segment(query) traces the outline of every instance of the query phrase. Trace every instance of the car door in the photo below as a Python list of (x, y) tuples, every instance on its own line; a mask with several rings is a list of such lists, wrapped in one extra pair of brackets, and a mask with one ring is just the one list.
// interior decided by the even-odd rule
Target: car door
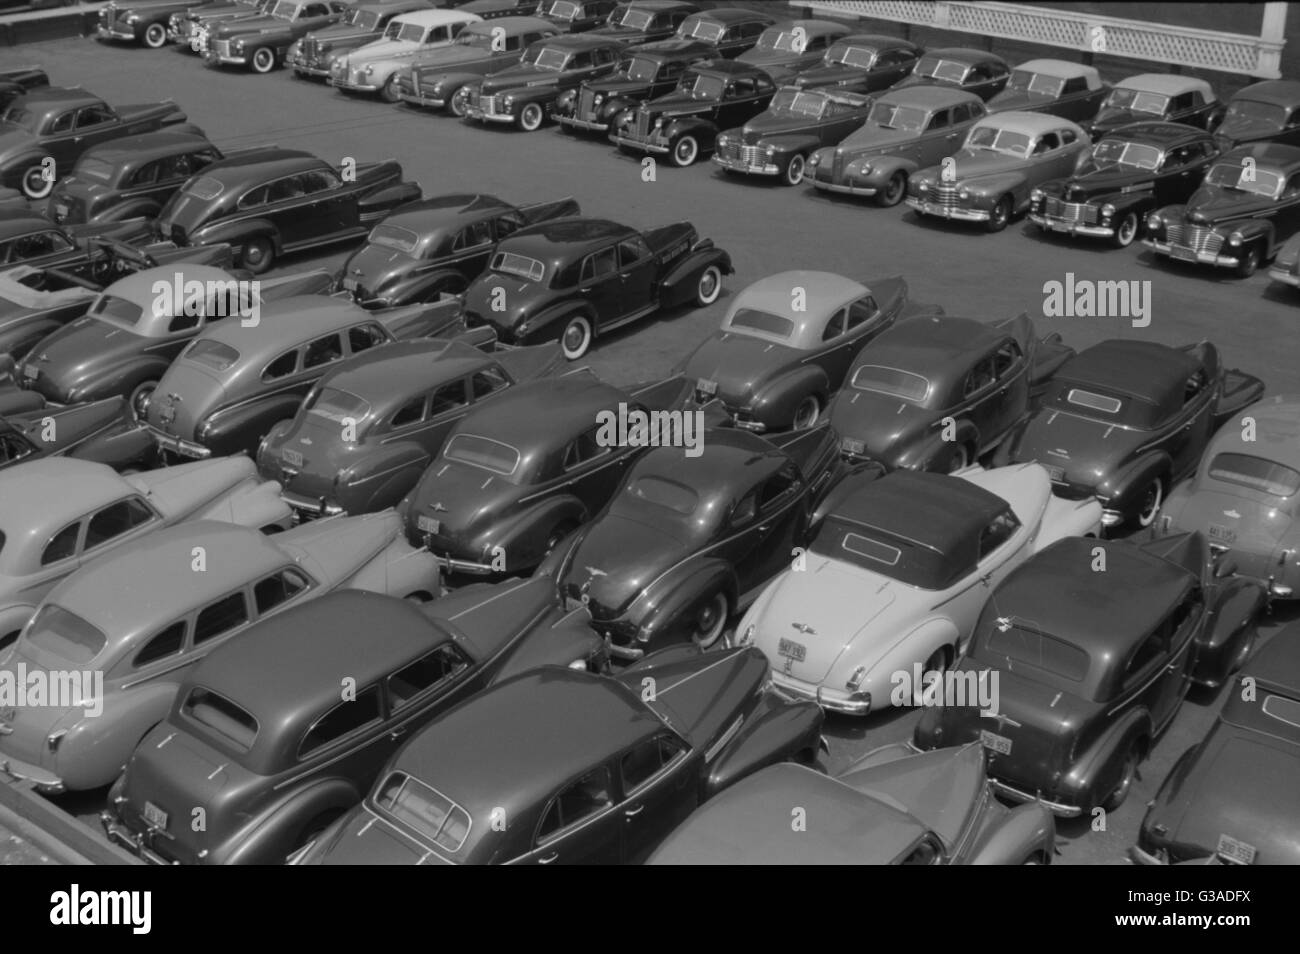
[(1020, 419), (1029, 405), (1029, 362), (1018, 342), (1012, 338), (1006, 338), (993, 355), (996, 396), (990, 401), (988, 430), (981, 429), (981, 451), (991, 448), (993, 442), (1010, 430)]
[(283, 245), (287, 249), (304, 244), (319, 232), (322, 224), (315, 219), (310, 211), (304, 208), (302, 179), (297, 173), (269, 181), (260, 193), (256, 190), (245, 197), (250, 208), (256, 211), (259, 216), (269, 221), (276, 229)]
[(821, 367), (825, 372), (832, 388), (836, 388), (842, 381), (854, 356), (858, 350), (856, 338), (848, 333), (848, 305), (839, 309), (828, 319), (823, 332), (819, 348), (805, 359)]
[(922, 135), (915, 141), (915, 152), (916, 160), (921, 167), (938, 164), (946, 157), (951, 156), (958, 152), (965, 137), (966, 129), (958, 125), (955, 120), (957, 111), (964, 108), (960, 105), (956, 107), (940, 109), (931, 114)]
[(884, 50), (878, 54), (872, 69), (868, 74), (866, 88), (868, 92), (886, 89), (909, 75), (917, 60), (916, 56), (907, 49)]
[[(793, 547), (802, 540), (807, 508), (806, 485), (796, 465), (789, 460), (755, 489), (753, 517), (734, 529), (740, 534), (730, 547), (732, 562), (736, 569), (741, 594), (766, 581), (788, 565)], [(745, 517), (747, 513), (739, 508), (733, 516)]]
[(359, 187), (346, 188), (338, 174), (329, 169), (317, 169), (301, 174), (301, 179), (305, 210), (318, 224), (319, 232), (311, 238), (322, 240), (332, 236), (359, 230), (361, 226), (361, 216), (358, 201), (361, 196)]
[(625, 312), (623, 296), (623, 285), (618, 267), (617, 249), (614, 244), (587, 255), (580, 268), (580, 291), (584, 300), (592, 307), (596, 316), (594, 330), (598, 333), (603, 326), (622, 317)]
[(994, 358), (992, 353), (987, 353), (972, 363), (962, 384), (959, 416), (969, 418), (981, 436), (997, 432), (997, 423), (999, 419), (999, 400)]
[(990, 62), (976, 64), (970, 70), (962, 84), (962, 88), (974, 93), (986, 102), (1003, 89), (1009, 78), (1009, 70), (1001, 64)]
[(41, 147), (47, 156), (54, 159), (56, 166), (55, 173), (56, 177), (60, 175), (59, 169), (66, 165), (70, 171), (72, 164), (82, 151), (77, 145), (75, 127), (78, 109), (71, 109), (60, 114), (48, 122), (41, 138)]
[(1167, 724), (1176, 714), (1178, 708), (1190, 688), (1196, 659), (1196, 640), (1201, 629), (1206, 623), (1207, 610), (1203, 592), (1199, 587), (1191, 590), (1171, 615), (1167, 628), (1170, 633), (1169, 657), (1166, 663), (1156, 711), (1152, 716), (1157, 727)]
[(621, 485), (626, 471), (635, 455), (628, 448), (605, 445), (598, 438), (601, 426), (595, 425), (579, 435), (566, 446), (561, 459), (562, 479), (560, 488), (584, 503), (593, 513), (609, 499)]
[(389, 438), (385, 442), (398, 439), (414, 440), (431, 455), (436, 454), (451, 429), (464, 415), (469, 405), (467, 387), (468, 383), (464, 378), (442, 384), (429, 392), (425, 413), (422, 419), (405, 429), (402, 435)]
[(1181, 122), (1189, 125), (1203, 127), (1203, 119), (1198, 112), (1199, 107), (1204, 105), (1199, 92), (1193, 91), (1188, 91), (1171, 98), (1167, 107), (1167, 120), (1173, 122)]
[(697, 760), (690, 758), (688, 745), (674, 734), (665, 731), (630, 748), (617, 759), (621, 800), (622, 829), (621, 863), (640, 864), (668, 833), (685, 819), (698, 802)]
[(658, 295), (657, 279), (659, 270), (658, 261), (642, 237), (636, 235), (619, 242), (617, 247), (619, 276), (624, 310), (629, 313), (656, 302)]
[(444, 711), (476, 692), (483, 682), (481, 668), (476, 668), (472, 659), (455, 643), (445, 642), (418, 659), (403, 666), (385, 679), (387, 721), (384, 729), (387, 739), (384, 746), (401, 743), (410, 733), (423, 725), (437, 712)]
[(116, 114), (108, 105), (102, 103), (83, 107), (78, 111), (74, 140), (77, 156), (93, 146), (117, 137), (120, 132), (120, 123)]
[[(331, 777), (346, 779), (359, 789), (367, 789), (396, 747), (401, 736), (390, 734), (386, 722), (387, 713), (379, 684), (372, 684), (356, 688), (355, 697), (344, 699), (316, 719), (299, 740), (296, 752), (298, 764), (290, 770), (300, 785), (326, 773)], [(312, 820), (308, 817), (303, 817), (303, 824)]]
[(1155, 180), (1156, 208), (1167, 204), (1186, 201), (1199, 185), (1204, 175), (1208, 161), (1204, 150), (1199, 143), (1170, 149), (1162, 161), (1159, 173)]
[(1178, 475), (1190, 472), (1197, 464), (1204, 448), (1214, 430), (1213, 407), (1215, 396), (1215, 389), (1205, 368), (1201, 365), (1190, 375), (1184, 385), (1183, 404), (1177, 432), (1171, 437), (1167, 448), (1173, 460), (1174, 473)]
[(140, 497), (133, 495), (102, 508), (89, 517), (82, 545), (82, 560), (93, 558), (115, 547), (141, 536), (162, 525), (162, 519), (156, 511)]
[(8, 254), (4, 264), (10, 266), (20, 264), (38, 268), (46, 268), (67, 262), (81, 256), (76, 247), (59, 229), (48, 228), (15, 238), (9, 243)]
[(623, 816), (616, 801), (611, 767), (607, 764), (600, 764), (584, 775), (566, 784), (551, 798), (543, 812), (529, 852), (513, 862), (519, 864), (618, 864), (622, 851), (622, 834)]
[(742, 76), (728, 81), (717, 107), (715, 122), (718, 129), (727, 129), (742, 125), (757, 112), (754, 106), (757, 96), (757, 89), (755, 77)]
[(1053, 179), (1068, 176), (1072, 170), (1073, 150), (1065, 148), (1067, 144), (1063, 140), (1063, 134), (1066, 130), (1052, 132), (1045, 132), (1038, 137), (1031, 150), (1030, 167), (1027, 171), (1027, 183), (1031, 186)]
[[(450, 259), (447, 263), (453, 265), (469, 281), (479, 276), (485, 269), (494, 248), (493, 223), (489, 220), (482, 220), (465, 225), (453, 238)], [(506, 216), (502, 216), (497, 223), (499, 228)]]

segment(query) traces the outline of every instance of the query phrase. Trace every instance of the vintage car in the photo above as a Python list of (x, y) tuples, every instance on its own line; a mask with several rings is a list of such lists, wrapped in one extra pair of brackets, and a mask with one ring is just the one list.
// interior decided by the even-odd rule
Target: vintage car
[(470, 24), (462, 29), (450, 46), (440, 47), (418, 56), (399, 71), (397, 85), (399, 100), (411, 106), (445, 109), (462, 118), (468, 101), (455, 95), (464, 85), (476, 82), (483, 76), (519, 62), (523, 52), (537, 42), (558, 36), (558, 28), (551, 22), (532, 17), (501, 17)]
[(0, 70), (0, 110), (4, 110), (17, 97), (22, 95), (28, 91), (49, 86), (49, 77), (45, 70), (37, 65), (19, 67), (6, 67)]
[(1164, 206), (1147, 217), (1147, 236), (1142, 242), (1160, 257), (1230, 269), (1240, 278), (1251, 277), (1261, 264), (1271, 262), (1300, 226), (1300, 147), (1269, 143), (1259, 143), (1238, 148), (1215, 159), (1205, 176), (1204, 182), (1185, 204)]
[(535, 14), (539, 5), (538, 0), (470, 0), (470, 2), (458, 4), (458, 8), (465, 12), (472, 13), (484, 19), (493, 19), (518, 16), (523, 17), (529, 17)]
[(1277, 250), (1273, 261), (1268, 270), (1269, 279), (1293, 287), (1300, 287), (1300, 233), (1288, 239)]
[(582, 358), (597, 337), (658, 312), (685, 307), (706, 307), (720, 298), (724, 276), (734, 272), (729, 254), (701, 236), (689, 221), (641, 231), (605, 219), (561, 218), (523, 229), (498, 243), (487, 270), (471, 284), (463, 297), (469, 326), (488, 324), (506, 344), (529, 344), (559, 340), (568, 360)]
[(255, 16), (230, 19), (213, 24), (205, 43), (204, 62), (209, 67), (232, 65), (244, 66), (259, 74), (265, 74), (284, 64), (289, 47), (296, 41), (310, 33), (341, 21), (349, 6), (342, 0), (276, 0), (270, 11)]
[(789, 271), (758, 280), (739, 293), (729, 305), (718, 331), (703, 342), (681, 366), (681, 373), (695, 381), (698, 395), (705, 400), (719, 398), (738, 426), (759, 433), (774, 430), (809, 428), (818, 422), (830, 398), (839, 388), (862, 346), (899, 320), (916, 315), (937, 313), (943, 310), (909, 301), (908, 284), (899, 276), (871, 282), (869, 286), (833, 273), (814, 271)]
[[(85, 315), (49, 334), (33, 347), (17, 370), (20, 383), (53, 403), (70, 404), (119, 396), (127, 398), (134, 413), (142, 417), (149, 399), (164, 373), (186, 345), (214, 322), (246, 320), (253, 303), (241, 299), (237, 278), (223, 269), (185, 263), (141, 270), (106, 287), (92, 302)], [(291, 296), (327, 293), (333, 277), (323, 269), (261, 281), (257, 305)], [(172, 290), (187, 283), (203, 283), (203, 297)], [(160, 296), (159, 286), (168, 290)]]
[(772, 663), (774, 683), (787, 694), (816, 700), (825, 710), (860, 716), (922, 702), (922, 685), (900, 695), (895, 679), (898, 672), (944, 673), (958, 659), (994, 585), (1038, 551), (1064, 537), (1098, 534), (1102, 507), (1093, 499), (1067, 502), (1054, 497), (1047, 471), (1036, 463), (987, 470), (969, 469), (956, 476), (898, 470), (881, 477), (871, 468), (844, 478), (828, 495), (802, 561), (791, 564), (763, 590), (737, 626), (734, 644), (759, 647)]
[(987, 102), (990, 113), (1011, 110), (1052, 114), (1082, 124), (1094, 118), (1111, 89), (1103, 83), (1095, 67), (1057, 59), (1034, 59), (1014, 67), (1006, 87)]
[(186, 122), (188, 116), (172, 101), (114, 107), (89, 91), (79, 88), (46, 87), (33, 90), (14, 99), (0, 118), (0, 186), (19, 188), (31, 199), (47, 198), (60, 177), (71, 171), (76, 160), (90, 148), (101, 143), (170, 127), (192, 132), (202, 132)]
[(1010, 67), (1002, 58), (984, 50), (969, 48), (944, 48), (927, 50), (912, 70), (911, 75), (894, 85), (895, 90), (920, 85), (939, 85), (957, 88), (974, 93), (986, 102), (1005, 88), (1010, 78)]
[(1262, 141), (1277, 142), (1290, 145), (1300, 145), (1300, 80), (1270, 80), (1253, 84), (1240, 90), (1229, 99), (1223, 119), (1214, 127), (1213, 134), (1224, 152), (1239, 146)]
[[(871, 751), (834, 776), (796, 764), (773, 765), (745, 779), (692, 814), (646, 862), (653, 865), (914, 865), (1051, 864), (1055, 845), (1055, 823), (1050, 811), (1032, 803), (1007, 809), (992, 796), (981, 748), (974, 744), (919, 754), (905, 745), (895, 744)], [(790, 805), (803, 807), (818, 820), (806, 830), (793, 830)]]
[(834, 41), (826, 51), (820, 64), (803, 69), (788, 80), (788, 84), (804, 89), (832, 87), (845, 91), (868, 93), (884, 91), (909, 75), (923, 53), (922, 49), (908, 40), (877, 34), (850, 34)]
[(1200, 184), (1209, 165), (1220, 154), (1214, 138), (1209, 133), (1183, 124), (1160, 122), (1142, 122), (1120, 127), (1093, 145), (1090, 158), (1072, 177), (1045, 182), (1031, 191), (1029, 219), (1044, 231), (1107, 239), (1114, 247), (1127, 248), (1141, 233), (1149, 213), (1168, 204), (1186, 201)]
[(1024, 419), (1055, 372), (1073, 354), (1056, 333), (1039, 339), (1027, 314), (995, 323), (954, 316), (921, 317), (896, 324), (860, 351), (842, 389), (831, 402), (828, 415), (832, 427), (842, 436), (841, 451), (850, 462), (873, 461), (887, 468), (950, 472), (961, 470), (1000, 446)]
[(711, 54), (711, 47), (696, 41), (687, 41), (633, 48), (627, 51), (615, 72), (601, 78), (582, 83), (580, 87), (566, 91), (557, 99), (552, 116), (566, 132), (595, 131), (608, 133), (616, 117), (625, 110), (634, 109), (641, 103), (668, 93), (676, 88), (686, 69), (707, 60)]
[(456, 11), (433, 9), (420, 9), (397, 16), (388, 25), (383, 37), (352, 50), (332, 60), (328, 82), (338, 90), (348, 93), (377, 94), (384, 102), (395, 103), (399, 101), (399, 74), (411, 59), (431, 51), (449, 47), (457, 34), (467, 25), (483, 21), (477, 16)]
[[(114, 782), (139, 741), (165, 719), (189, 667), (248, 626), (337, 589), (367, 590), (405, 598), (432, 599), (440, 590), (440, 573), (431, 556), (412, 549), (401, 536), (401, 521), (391, 512), (317, 522), (268, 537), (254, 529), (212, 521), (192, 521), (149, 535), (81, 568), (51, 590), (20, 637), (4, 669), (24, 665), (29, 674), (93, 668), (105, 673), (103, 692), (93, 717), (79, 706), (18, 707), (0, 741), (0, 773), (32, 782), (42, 792), (95, 789)], [(196, 571), (196, 553), (202, 554), (202, 572)]]
[(766, 438), (737, 429), (709, 429), (702, 434), (698, 454), (692, 456), (675, 446), (652, 447), (629, 468), (621, 487), (594, 520), (552, 551), (537, 572), (554, 576), (562, 595), (574, 606), (587, 606), (595, 629), (609, 640), (611, 654), (621, 659), (640, 659), (649, 647), (687, 640), (706, 650), (720, 642), (732, 614), (748, 605), (773, 576), (789, 565), (793, 548), (804, 546), (816, 509), (842, 472), (835, 434), (826, 425)]
[(481, 350), (463, 342), (428, 340), (396, 344), (374, 350), (329, 372), (316, 384), (292, 420), (275, 425), (259, 444), (256, 457), (260, 473), (281, 482), (284, 499), (301, 514), (365, 513), (397, 505), (415, 486), (439, 451), (448, 434), (466, 414), (523, 382), (555, 375), (565, 363), (556, 345)]
[(212, 164), (186, 183), (163, 207), (154, 224), (159, 235), (182, 245), (226, 243), (238, 249), (238, 264), (257, 275), (267, 271), (281, 255), (366, 236), (373, 224), (401, 205), (421, 198), (420, 185), (403, 179), (402, 165), (393, 160), (360, 163), (347, 159), (338, 167), (302, 150), (269, 149)]
[(617, 6), (616, 0), (542, 0), (537, 7), (536, 16), (555, 24), (562, 33), (576, 33), (589, 31), (606, 24)]
[[(584, 369), (561, 377), (519, 384), (485, 406), (473, 409), (453, 428), (438, 455), (398, 510), (405, 516), (408, 539), (440, 557), (448, 571), (479, 576), (529, 573), (566, 537), (597, 513), (618, 489), (628, 466), (646, 447), (629, 441), (600, 441), (600, 415), (617, 413), (620, 407), (644, 413), (673, 412), (695, 415), (692, 384), (681, 377), (626, 389), (612, 388)], [(718, 414), (705, 410), (705, 423), (717, 423)]]
[(398, 750), (363, 803), (333, 825), (295, 862), (315, 864), (639, 864), (696, 806), (761, 768), (792, 758), (811, 763), (819, 751), (822, 714), (811, 703), (787, 701), (766, 687), (767, 665), (759, 653), (741, 650), (712, 655), (676, 648), (648, 657), (614, 677), (550, 667), (503, 682), (434, 722)]
[(290, 509), (279, 497), (279, 484), (258, 480), (252, 460), (242, 457), (221, 458), (123, 476), (104, 463), (55, 456), (0, 471), (0, 524), (7, 541), (0, 553), (0, 649), (14, 641), (42, 599), (61, 580), (87, 563), (126, 543), (182, 521), (217, 520), (267, 530), (289, 527), (292, 517)]
[(1223, 117), (1226, 108), (1206, 81), (1182, 75), (1167, 73), (1137, 75), (1118, 81), (1107, 96), (1095, 118), (1082, 124), (1094, 139), (1099, 139), (1121, 126), (1140, 121), (1161, 121), (1181, 123), (1213, 131)]
[(460, 294), (487, 268), (497, 244), (524, 227), (553, 219), (579, 215), (579, 203), (569, 198), (518, 207), (489, 194), (452, 194), (401, 205), (372, 229), (365, 245), (348, 257), (339, 272), (338, 288), (366, 307), (402, 305), (437, 299), (441, 293)]
[(84, 226), (60, 226), (34, 211), (16, 211), (0, 217), (0, 275), (23, 275), (23, 284), (38, 290), (45, 273), (54, 271), (86, 281), (105, 278), (120, 269), (126, 270), (152, 252), (167, 260), (177, 260), (175, 243), (151, 242), (149, 225), (142, 221)]
[(678, 29), (689, 16), (700, 11), (696, 4), (677, 0), (632, 0), (618, 4), (607, 19), (605, 25), (599, 26), (592, 32), (596, 35), (614, 38), (630, 46), (674, 38)]
[(1007, 445), (1006, 452), (1015, 461), (1037, 460), (1049, 468), (1057, 494), (1070, 499), (1096, 495), (1107, 508), (1102, 522), (1109, 528), (1132, 522), (1144, 528), (1154, 523), (1167, 494), (1179, 481), (1193, 473), (1214, 431), (1260, 397), (1265, 385), (1250, 374), (1221, 366), (1217, 348), (1207, 340), (1178, 348), (1136, 339), (1111, 339), (1083, 350), (1065, 362), (1052, 378), (1039, 408)]
[(1179, 758), (1149, 805), (1130, 857), (1138, 864), (1177, 864), (1215, 856), (1230, 864), (1295, 865), (1300, 859), (1295, 833), (1300, 820), (1294, 795), (1300, 785), (1300, 626), (1292, 622), (1251, 657), (1206, 737)]
[(972, 126), (960, 151), (943, 161), (943, 165), (918, 171), (909, 181), (907, 205), (923, 216), (983, 224), (990, 233), (1003, 230), (1013, 216), (1029, 210), (1032, 190), (1047, 181), (1075, 175), (1089, 156), (1091, 143), (1087, 135), (1077, 124), (1050, 114), (1007, 111), (985, 117)]
[(140, 0), (136, 2), (112, 0), (99, 10), (95, 36), (100, 40), (120, 40), (154, 49), (162, 48), (167, 42), (167, 26), (172, 16), (183, 13), (192, 6), (194, 0)]
[[(585, 668), (602, 651), (591, 633), (574, 626), (557, 627), (538, 617), (550, 595), (543, 588), (524, 583), (456, 600), (454, 612), (371, 593), (336, 592), (294, 607), (252, 626), (211, 651), (185, 674), (165, 719), (141, 743), (112, 790), (103, 820), (108, 836), (154, 864), (269, 864), (282, 862), (363, 799), (403, 737), (503, 677), (533, 670), (574, 672), (564, 666)], [(206, 826), (191, 825), (191, 805), (206, 808)], [(357, 692), (340, 696), (340, 684), (351, 684)], [(275, 673), (274, 678), (249, 679), (249, 673)]]
[(216, 0), (210, 2), (205, 1), (182, 12), (172, 14), (168, 23), (168, 39), (183, 50), (195, 53), (206, 53), (211, 32), (214, 27), (223, 21), (269, 14), (277, 0)]
[(343, 57), (350, 51), (388, 35), (391, 22), (398, 15), (429, 8), (429, 0), (387, 0), (387, 2), (365, 3), (351, 7), (339, 22), (307, 34), (289, 46), (285, 56), (285, 65), (292, 69), (295, 76), (303, 78), (324, 79), (330, 75), (333, 62)]
[(1300, 491), (1300, 396), (1277, 395), (1243, 409), (1229, 418), (1207, 444), (1191, 480), (1177, 486), (1168, 496), (1158, 527), (1163, 533), (1201, 532), (1222, 560), (1230, 561), (1236, 574), (1262, 582), (1275, 599), (1289, 599), (1300, 596), (1300, 528), (1296, 494)]
[(999, 697), (995, 712), (975, 702), (927, 708), (914, 731), (914, 743), (923, 750), (978, 741), (988, 750), (988, 771), (998, 792), (1013, 801), (1038, 801), (1060, 817), (1088, 816), (1098, 806), (1111, 813), (1125, 801), (1154, 742), (1174, 718), (1187, 692), (1198, 646), (1216, 626), (1236, 623), (1230, 616), (1216, 615), (1216, 605), (1201, 588), (1203, 568), (1194, 546), (1180, 548), (1177, 560), (1130, 542), (1067, 538), (1043, 550), (1017, 568), (995, 588), (971, 636), (968, 651), (952, 673), (965, 680), (998, 679)]
[(452, 106), (452, 112), (471, 121), (512, 124), (530, 133), (540, 128), (550, 114), (558, 97), (568, 89), (576, 88), (586, 81), (613, 73), (623, 54), (622, 44), (610, 38), (581, 35), (561, 35), (535, 42), (525, 50), (519, 62), (486, 75), (480, 80), (464, 84), (454, 93), (461, 103)]
[(810, 19), (795, 19), (774, 24), (761, 33), (755, 46), (739, 55), (737, 61), (762, 69), (776, 82), (787, 82), (802, 70), (820, 66), (833, 44), (849, 35), (853, 31), (846, 25), (838, 21)]
[(809, 157), (805, 177), (819, 191), (875, 198), (877, 205), (893, 207), (905, 199), (911, 175), (956, 153), (972, 124), (988, 115), (984, 102), (973, 93), (938, 85), (922, 85), (884, 92), (877, 97), (864, 124), (836, 146), (819, 149)]
[(294, 417), (304, 397), (333, 364), (392, 341), (456, 334), (464, 329), (458, 300), (368, 311), (352, 303), (320, 295), (295, 295), (265, 304), (257, 324), (251, 326), (246, 319), (210, 323), (187, 346), (162, 375), (153, 394), (145, 401), (145, 419), (163, 451), (181, 458), (201, 458), (228, 453), (254, 453), (262, 437), (277, 423)]
[(872, 109), (873, 99), (865, 94), (841, 91), (834, 88), (802, 89), (787, 85), (778, 90), (767, 110), (737, 128), (718, 134), (712, 160), (728, 173), (771, 176), (784, 185), (796, 186), (804, 179), (807, 158), (817, 149), (839, 142), (863, 125)]
[(154, 463), (156, 455), (151, 436), (139, 426), (126, 401), (120, 397), (56, 408), (51, 407), (0, 416), (0, 469), (46, 457), (62, 456), (106, 464), (117, 470), (146, 469)]
[(689, 68), (674, 91), (625, 111), (614, 118), (608, 139), (625, 152), (666, 156), (673, 166), (686, 167), (712, 150), (719, 132), (743, 124), (766, 109), (776, 94), (776, 86), (766, 72), (752, 65), (716, 59)]

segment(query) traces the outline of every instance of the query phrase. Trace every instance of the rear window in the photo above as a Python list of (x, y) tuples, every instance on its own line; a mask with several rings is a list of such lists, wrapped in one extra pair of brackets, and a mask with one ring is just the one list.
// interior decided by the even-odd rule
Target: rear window
[(409, 255), (413, 254), (420, 241), (419, 235), (412, 231), (394, 226), (381, 224), (374, 227), (369, 236), (368, 240), (370, 244), (393, 249)]
[(853, 564), (868, 571), (912, 586), (933, 590), (941, 589), (966, 567), (934, 550), (885, 531), (831, 516), (824, 521), (808, 548), (814, 553)]
[(371, 404), (350, 392), (331, 388), (323, 388), (313, 400), (307, 411), (336, 423), (343, 424), (347, 418), (354, 424), (364, 419), (371, 412)]
[(1122, 406), (1122, 401), (1114, 397), (1103, 395), (1077, 388), (1071, 388), (1066, 395), (1066, 401), (1071, 404), (1108, 414), (1117, 414)]
[(119, 297), (106, 294), (100, 294), (93, 303), (88, 312), (93, 316), (119, 325), (134, 326), (144, 313), (142, 307), (131, 301)]
[(677, 482), (654, 476), (644, 476), (632, 482), (628, 487), (628, 493), (632, 498), (668, 509), (684, 516), (689, 516), (694, 512), (699, 502), (698, 494), (691, 488)]
[(888, 367), (869, 365), (864, 365), (856, 369), (850, 383), (855, 389), (872, 391), (903, 399), (915, 403), (922, 403), (926, 398), (930, 389), (930, 382), (924, 376)]
[(517, 254), (502, 251), (494, 256), (491, 266), (492, 270), (498, 273), (515, 277), (534, 282), (540, 282), (545, 276), (545, 266), (541, 261)]
[(222, 193), (225, 185), (213, 177), (201, 176), (186, 183), (181, 190), (182, 194), (192, 196), (204, 200), (214, 199)]
[(1081, 683), (1089, 673), (1090, 656), (1077, 646), (1038, 631), (995, 621), (989, 626), (985, 641), (985, 647), (988, 653), (1003, 657), (1010, 661), (1028, 664), (1043, 672), (1055, 675), (1075, 683)]
[(182, 708), (183, 714), (218, 737), (224, 742), (243, 752), (251, 750), (258, 734), (258, 724), (255, 718), (243, 708), (221, 695), (208, 689), (198, 687), (191, 691)]
[(118, 167), (113, 164), (94, 157), (83, 156), (77, 163), (73, 171), (73, 178), (93, 180), (104, 183), (112, 183), (116, 177)]
[(196, 339), (184, 352), (185, 359), (207, 366), (219, 371), (226, 370), (235, 364), (239, 357), (238, 351), (229, 345), (210, 339)]
[(1278, 463), (1254, 456), (1234, 453), (1222, 453), (1214, 456), (1207, 475), (1214, 479), (1243, 486), (1278, 497), (1288, 497), (1300, 490), (1300, 472)]
[(75, 664), (84, 664), (96, 657), (106, 646), (107, 638), (103, 632), (79, 616), (53, 604), (46, 604), (37, 613), (30, 623), (24, 638), (28, 644), (49, 653), (58, 658)]
[(444, 452), (445, 458), (479, 467), (506, 476), (513, 474), (519, 463), (520, 452), (512, 446), (487, 438), (466, 434), (455, 435), (449, 442)]
[(393, 772), (387, 777), (375, 796), (376, 806), (395, 820), (406, 825), (434, 844), (451, 852), (457, 852), (465, 842), (471, 823), (469, 813), (438, 791), (402, 772)]
[(744, 331), (756, 331), (765, 335), (788, 339), (793, 334), (795, 326), (791, 319), (752, 309), (738, 309), (729, 321), (729, 329)]

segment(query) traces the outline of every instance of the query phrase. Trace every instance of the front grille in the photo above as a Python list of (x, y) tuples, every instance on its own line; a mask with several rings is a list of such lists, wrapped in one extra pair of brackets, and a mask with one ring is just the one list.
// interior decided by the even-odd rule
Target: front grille
[(1206, 226), (1188, 225), (1178, 223), (1167, 226), (1167, 239), (1171, 244), (1184, 246), (1198, 253), (1218, 254), (1224, 242), (1224, 237), (1212, 228)]
[(747, 165), (758, 165), (761, 161), (761, 150), (759, 146), (755, 145), (740, 145), (740, 159)]
[(641, 140), (648, 138), (650, 123), (650, 117), (648, 112), (640, 109), (637, 114), (634, 129), (634, 137)]
[(830, 178), (834, 180), (842, 179), (847, 162), (844, 151), (836, 148)]
[(1086, 203), (1070, 203), (1054, 198), (1047, 198), (1044, 207), (1044, 212), (1046, 216), (1074, 224), (1096, 224), (1099, 217), (1099, 212), (1097, 208)]
[(579, 95), (577, 114), (578, 118), (586, 120), (594, 120), (595, 116), (594, 97), (595, 95), (593, 91), (583, 88)]
[(318, 54), (317, 52), (318, 44), (314, 37), (309, 36), (304, 39), (301, 49), (301, 53), (303, 60), (307, 65), (312, 66), (316, 64)]
[(231, 41), (227, 40), (217, 40), (212, 46), (219, 57), (226, 57), (230, 56), (231, 50)]
[(399, 95), (405, 95), (410, 96), (419, 94), (418, 83), (413, 74), (401, 74), (398, 79), (398, 87)]
[(958, 187), (953, 184), (937, 184), (932, 187), (930, 194), (931, 200), (942, 207), (949, 208), (957, 208), (959, 204), (958, 197)]

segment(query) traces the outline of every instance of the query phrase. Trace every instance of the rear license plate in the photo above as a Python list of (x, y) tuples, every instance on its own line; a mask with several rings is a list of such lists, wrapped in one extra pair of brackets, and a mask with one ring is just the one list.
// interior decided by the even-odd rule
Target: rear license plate
[(843, 452), (851, 454), (860, 455), (865, 452), (865, 443), (863, 440), (850, 438), (843, 438), (841, 444), (841, 448)]
[(34, 365), (28, 364), (23, 366), (23, 374), (26, 379), (31, 380), (35, 380), (39, 375), (39, 369)]
[(717, 382), (706, 379), (699, 379), (697, 383), (697, 389), (702, 395), (712, 396), (716, 394), (717, 390)]
[(160, 421), (164, 426), (174, 422), (176, 415), (176, 411), (173, 405), (163, 408), (160, 412)]
[(1254, 863), (1257, 851), (1256, 847), (1221, 833), (1218, 840), (1216, 851), (1221, 858), (1232, 863), (1249, 865)]
[(299, 467), (303, 465), (303, 457), (301, 453), (291, 449), (286, 448), (281, 451), (283, 461), (291, 465)]
[(1057, 466), (1048, 466), (1047, 469), (1050, 479), (1055, 482), (1060, 482), (1064, 480), (1065, 473), (1064, 468)]
[(1175, 259), (1193, 262), (1197, 261), (1197, 255), (1194, 250), (1176, 246), (1170, 248), (1170, 256)]
[(778, 654), (786, 657), (798, 662), (804, 661), (806, 657), (806, 646), (792, 640), (781, 638), (778, 644)]
[(53, 206), (53, 210), (57, 218), (61, 219), (67, 216), (69, 212), (69, 206), (64, 203), (55, 203)]
[(151, 802), (146, 801), (143, 810), (143, 818), (149, 826), (159, 829), (165, 829), (169, 818), (168, 813)]
[(1235, 542), (1236, 534), (1235, 530), (1225, 526), (1216, 524), (1208, 524), (1208, 535), (1211, 539), (1226, 543), (1231, 543)]
[(440, 520), (423, 515), (417, 516), (417, 527), (422, 532), (436, 534), (440, 532)]
[(980, 735), (980, 741), (983, 746), (988, 749), (999, 754), (1008, 755), (1011, 753), (1013, 744), (1012, 740), (1006, 737), (986, 730), (981, 730)]
[(343, 289), (350, 292), (353, 292), (357, 290), (358, 284), (357, 279), (345, 278), (342, 283)]

